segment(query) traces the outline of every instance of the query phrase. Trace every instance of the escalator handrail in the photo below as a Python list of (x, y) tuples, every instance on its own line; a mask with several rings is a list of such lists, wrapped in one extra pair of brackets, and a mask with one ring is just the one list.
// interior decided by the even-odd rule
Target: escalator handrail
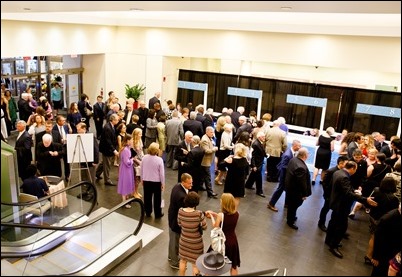
[[(3, 226), (18, 227), (22, 228), (41, 229), (51, 230), (68, 231), (72, 231), (81, 229), (89, 226), (102, 219), (124, 206), (130, 203), (135, 202), (139, 202), (141, 209), (141, 215), (139, 221), (139, 223), (133, 233), (133, 235), (137, 235), (142, 227), (145, 217), (144, 205), (142, 200), (138, 198), (132, 198), (120, 203), (114, 207), (92, 219), (81, 224), (76, 226), (70, 226), (66, 227), (60, 226), (46, 226), (34, 224), (15, 223), (5, 222), (1, 222), (2, 227)], [(90, 182), (85, 181), (74, 185), (74, 187), (86, 182), (92, 185)], [(30, 202), (28, 203), (33, 204), (41, 201), (39, 200)], [(42, 201), (48, 197), (52, 197), (50, 195), (46, 197), (40, 199)], [(1, 203), (4, 204), (17, 204), (15, 203)], [(59, 191), (62, 192), (71, 187), (65, 189)], [(54, 195), (58, 193), (58, 192), (51, 194)], [(18, 206), (21, 206), (20, 203), (18, 203)], [(94, 198), (96, 201), (96, 194)]]
[[(91, 206), (87, 213), (85, 215), (89, 216), (91, 214), (97, 203), (97, 195), (98, 195), (96, 187), (91, 182), (87, 181), (82, 181), (78, 183), (64, 188), (48, 195), (40, 198), (34, 201), (26, 202), (1, 202), (1, 205), (12, 206), (30, 206), (34, 204), (40, 203), (45, 200), (51, 200), (51, 198), (57, 195), (80, 186), (87, 185), (89, 185), (94, 193), (94, 196), (92, 200)], [(3, 225), (3, 222), (0, 223)], [(11, 225), (6, 225), (9, 226)]]

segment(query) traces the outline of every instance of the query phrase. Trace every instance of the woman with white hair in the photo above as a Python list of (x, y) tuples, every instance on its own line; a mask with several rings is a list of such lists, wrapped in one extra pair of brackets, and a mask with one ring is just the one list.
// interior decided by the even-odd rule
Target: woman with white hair
[(324, 179), (326, 170), (329, 168), (332, 154), (334, 150), (334, 140), (331, 136), (335, 133), (334, 127), (328, 127), (325, 133), (321, 134), (318, 139), (316, 145), (319, 146), (316, 152), (315, 163), (315, 168), (313, 173), (312, 184), (313, 186), (315, 183), (315, 181), (320, 169), (321, 169), (321, 177), (320, 184), (322, 184), (322, 180)]
[(39, 142), (36, 148), (37, 166), (39, 171), (42, 176), (49, 175), (61, 177), (62, 175), (61, 164), (61, 160), (64, 153), (63, 150), (62, 144), (56, 143), (52, 141), (52, 135), (48, 134), (44, 134), (41, 142)]

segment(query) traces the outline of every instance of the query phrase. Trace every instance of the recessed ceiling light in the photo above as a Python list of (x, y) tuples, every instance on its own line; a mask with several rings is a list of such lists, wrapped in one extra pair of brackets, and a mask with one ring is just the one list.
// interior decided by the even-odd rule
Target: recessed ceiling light
[(133, 11), (143, 11), (143, 9), (139, 8), (131, 8), (128, 10)]
[(24, 11), (31, 11), (31, 8), (23, 8)]
[(279, 9), (284, 10), (288, 10), (286, 11), (291, 10), (292, 10), (292, 7), (286, 6), (284, 6)]

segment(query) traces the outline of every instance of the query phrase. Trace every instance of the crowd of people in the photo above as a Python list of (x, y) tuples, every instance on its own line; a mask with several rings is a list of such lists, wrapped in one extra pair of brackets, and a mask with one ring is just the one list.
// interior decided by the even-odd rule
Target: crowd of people
[[(196, 260), (204, 254), (204, 244), (198, 226), (205, 230), (208, 218), (215, 217), (215, 226), (219, 226), (223, 218), (223, 230), (226, 236), (226, 256), (231, 262), (230, 273), (237, 276), (240, 265), (240, 252), (235, 231), (237, 223), (240, 219), (238, 209), (246, 190), (255, 190), (256, 195), (265, 198), (263, 187), (263, 175), (270, 183), (279, 183), (266, 207), (274, 212), (279, 212), (275, 204), (285, 191), (286, 224), (296, 231), (297, 210), (310, 195), (319, 175), (324, 194), (324, 204), (319, 216), (318, 228), (327, 233), (325, 241), (333, 255), (339, 258), (344, 257), (339, 248), (343, 238), (347, 237), (348, 220), (353, 220), (363, 208), (370, 216), (370, 238), (365, 262), (373, 266), (373, 275), (383, 275), (390, 260), (394, 269), (398, 262), (397, 254), (402, 244), (397, 234), (401, 231), (400, 194), (400, 138), (393, 136), (389, 144), (385, 144), (385, 136), (377, 132), (365, 135), (359, 132), (342, 132), (342, 137), (334, 138), (334, 127), (328, 127), (321, 135), (315, 130), (306, 135), (317, 137), (317, 147), (313, 175), (309, 171), (306, 162), (310, 153), (299, 140), (288, 141), (289, 129), (284, 118), (279, 117), (271, 122), (272, 117), (268, 112), (258, 119), (254, 111), (245, 116), (245, 108), (240, 106), (235, 110), (224, 108), (216, 119), (213, 115), (213, 111), (201, 105), (195, 107), (190, 103), (184, 107), (171, 101), (163, 107), (158, 92), (150, 99), (147, 107), (145, 102), (140, 100), (138, 109), (133, 107), (134, 99), (127, 99), (125, 107), (120, 104), (113, 91), (108, 92), (108, 98), (105, 102), (102, 95), (98, 95), (95, 104), (91, 105), (87, 94), (81, 94), (80, 101), (71, 103), (66, 116), (57, 113), (61, 108), (59, 91), (56, 83), (52, 89), (52, 101), (43, 98), (36, 102), (27, 88), (18, 102), (19, 119), (12, 115), (12, 102), (8, 97), (8, 92), (2, 90), (2, 113), (6, 114), (11, 124), (11, 132), (14, 124), (18, 134), (15, 144), (19, 176), (23, 181), (32, 179), (33, 164), (39, 175), (50, 175), (62, 177), (69, 182), (70, 174), (70, 165), (67, 160), (67, 134), (91, 133), (94, 129), (94, 161), (89, 164), (91, 175), (85, 176), (94, 182), (103, 179), (104, 185), (117, 187), (116, 191), (125, 202), (129, 197), (143, 198), (146, 217), (163, 218), (162, 193), (166, 188), (165, 173), (166, 167), (177, 171), (177, 183), (172, 189), (168, 213), (169, 229), (169, 244), (168, 257), (172, 268), (178, 269), (180, 275), (184, 275), (187, 262), (192, 265), (194, 275), (201, 274)], [(223, 186), (223, 193), (220, 198), (221, 208), (220, 212), (196, 210), (201, 200), (198, 191), (205, 190), (209, 198), (218, 198), (214, 186)], [(335, 167), (329, 168), (336, 139), (340, 141), (339, 158)], [(114, 166), (118, 167), (118, 181), (113, 180), (110, 173)], [(328, 226), (326, 226), (326, 215), (332, 210)], [(95, 126), (90, 128), (91, 117)], [(138, 190), (142, 185), (143, 196)]]

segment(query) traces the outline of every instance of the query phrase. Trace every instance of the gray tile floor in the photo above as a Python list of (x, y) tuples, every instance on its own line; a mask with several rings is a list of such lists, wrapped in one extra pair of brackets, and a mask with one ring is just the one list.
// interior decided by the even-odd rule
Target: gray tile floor
[[(358, 213), (355, 220), (349, 220), (349, 226), (350, 240), (344, 240), (341, 250), (344, 255), (344, 259), (338, 259), (331, 254), (324, 242), (325, 234), (317, 226), (319, 212), (323, 203), (322, 194), (322, 189), (318, 182), (313, 188), (313, 193), (303, 204), (297, 212), (299, 230), (295, 231), (286, 225), (286, 211), (283, 207), (284, 201), (284, 194), (276, 205), (280, 211), (276, 213), (267, 209), (266, 205), (277, 185), (276, 183), (264, 182), (264, 192), (267, 198), (262, 198), (256, 195), (255, 191), (247, 190), (245, 198), (241, 200), (239, 208), (240, 217), (236, 231), (238, 238), (241, 254), (241, 266), (238, 272), (242, 274), (274, 268), (287, 269), (287, 275), (294, 276), (369, 276), (371, 272), (371, 267), (364, 264), (364, 257), (369, 237), (368, 224), (368, 216), (363, 212)], [(178, 275), (178, 271), (170, 268), (167, 258), (168, 244), (168, 226), (167, 211), (171, 189), (177, 181), (177, 172), (166, 168), (166, 188), (164, 193), (165, 205), (165, 215), (162, 219), (146, 218), (145, 223), (163, 230), (161, 234), (139, 251), (131, 256), (107, 274), (109, 276), (167, 276)], [(117, 193), (115, 186), (105, 186), (102, 179), (97, 184), (99, 195), (99, 207), (112, 208), (121, 201), (121, 197)], [(219, 200), (208, 198), (205, 191), (200, 192), (201, 198), (199, 209), (204, 210), (211, 209), (217, 211), (219, 207)], [(112, 167), (112, 181), (117, 182), (118, 167)], [(204, 240), (205, 250), (209, 247), (208, 236), (210, 228), (204, 234)], [(215, 186), (215, 191), (220, 195), (223, 190), (223, 186)], [(14, 145), (15, 138), (9, 138), (10, 145)], [(191, 275), (190, 266), (185, 275)]]
[[(280, 209), (278, 213), (273, 212), (265, 207), (277, 184), (265, 182), (264, 189), (267, 199), (256, 195), (255, 191), (247, 190), (245, 199), (241, 199), (239, 210), (240, 216), (236, 232), (238, 236), (241, 254), (241, 266), (238, 272), (242, 274), (274, 268), (287, 269), (287, 275), (322, 276), (326, 275), (347, 276), (366, 276), (371, 274), (371, 267), (364, 264), (364, 257), (369, 236), (368, 227), (368, 216), (363, 212), (359, 213), (355, 220), (350, 220), (348, 231), (351, 235), (349, 240), (344, 240), (341, 250), (344, 255), (344, 259), (338, 259), (331, 254), (324, 242), (325, 234), (317, 226), (319, 212), (323, 203), (322, 196), (322, 189), (318, 183), (313, 188), (313, 193), (298, 210), (298, 217), (297, 224), (300, 229), (296, 231), (286, 226), (286, 212), (283, 208), (284, 194), (276, 205)], [(163, 233), (141, 250), (130, 257), (107, 275), (130, 276), (150, 275), (159, 276), (165, 276), (178, 275), (178, 271), (170, 268), (167, 260), (168, 242), (168, 227), (167, 210), (171, 190), (177, 179), (177, 172), (166, 168), (166, 189), (164, 193), (164, 197), (166, 204), (165, 215), (162, 219), (146, 218), (145, 223), (164, 230)], [(105, 186), (101, 180), (97, 185), (100, 193), (99, 205), (108, 208), (120, 202), (120, 197), (116, 192), (116, 187)], [(211, 209), (217, 211), (219, 207), (219, 200), (208, 198), (205, 192), (200, 192), (201, 198), (199, 209), (204, 210)], [(205, 251), (209, 246), (207, 230), (204, 234)], [(215, 191), (220, 195), (223, 191), (223, 186), (215, 186)], [(117, 168), (113, 168), (113, 176), (117, 176)], [(190, 266), (185, 274), (191, 275)]]

